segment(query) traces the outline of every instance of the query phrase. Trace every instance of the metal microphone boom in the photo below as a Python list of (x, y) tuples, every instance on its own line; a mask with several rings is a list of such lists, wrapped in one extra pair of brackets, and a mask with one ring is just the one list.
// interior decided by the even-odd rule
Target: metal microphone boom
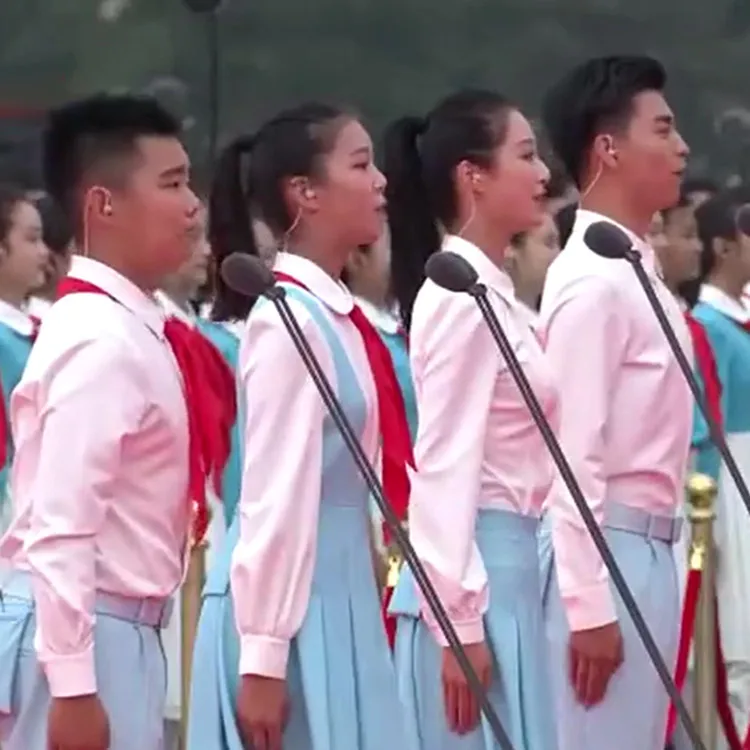
[(411, 570), (474, 695), (480, 703), (482, 711), (498, 744), (505, 750), (515, 750), (476, 673), (473, 668), (440, 600), (399, 521), (386, 498), (380, 481), (368, 459), (337, 397), (287, 301), (285, 288), (277, 284), (271, 271), (256, 257), (235, 252), (224, 260), (221, 267), (222, 276), (227, 284), (238, 293), (251, 297), (264, 296), (274, 304), (293, 342), (371, 493), (375, 499), (400, 551)]
[(430, 257), (426, 265), (426, 273), (433, 282), (449, 291), (467, 293), (474, 298), (534, 420), (569, 492), (611, 576), (613, 583), (625, 606), (656, 670), (685, 727), (695, 750), (706, 750), (667, 666), (595, 518), (581, 490), (577, 480), (502, 327), (488, 298), (486, 286), (478, 282), (477, 272), (466, 260), (457, 254), (443, 251)]

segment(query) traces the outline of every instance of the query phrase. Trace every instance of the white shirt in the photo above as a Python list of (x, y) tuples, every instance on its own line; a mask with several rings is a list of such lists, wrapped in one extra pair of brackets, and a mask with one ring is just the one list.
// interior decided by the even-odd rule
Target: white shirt
[[(627, 260), (610, 260), (594, 254), (583, 241), (586, 229), (593, 223), (606, 220), (625, 232), (641, 255), (644, 268), (688, 358), (692, 360), (692, 344), (684, 317), (676, 300), (658, 276), (653, 249), (642, 239), (604, 216), (580, 209), (568, 244), (550, 265), (545, 283), (541, 312), (547, 355), (558, 380), (561, 396), (560, 443), (596, 520), (602, 524), (606, 503), (613, 502), (642, 509), (652, 514), (673, 517), (682, 501), (692, 427), (693, 402), (689, 388), (637, 277)], [(616, 619), (606, 568), (571, 497), (563, 489), (550, 495), (553, 542), (560, 590), (572, 631), (599, 627)]]
[[(474, 538), (477, 509), (498, 509), (537, 517), (555, 476), (552, 460), (517, 386), (472, 296), (448, 292), (428, 280), (420, 289), (414, 306), (410, 336), (410, 355), (419, 416), (415, 453), (416, 471), (412, 477), (409, 517), (410, 537), (463, 643), (483, 640), (482, 616), (488, 603), (488, 577)], [(553, 428), (557, 420), (557, 392), (539, 341), (530, 325), (528, 313), (516, 299), (511, 278), (475, 246), (456, 236), (446, 236), (442, 249), (461, 255), (475, 268), (503, 328)], [(427, 608), (422, 612), (439, 642), (445, 643)]]
[(69, 274), (102, 288), (107, 294), (75, 293), (60, 299), (48, 313), (21, 380), (12, 397), (10, 415), (16, 450), (11, 476), (14, 519), (0, 543), (0, 558), (32, 575), (38, 623), (35, 645), (53, 696), (62, 697), (96, 692), (93, 632), (96, 590), (136, 598), (171, 596), (181, 581), (189, 519), (188, 486), (188, 422), (180, 375), (163, 332), (164, 316), (154, 301), (110, 267), (76, 255)]
[[(317, 533), (323, 458), (322, 431), (326, 408), (275, 307), (267, 302), (253, 307), (240, 345), (239, 360), (240, 398), (244, 400), (244, 461), (239, 505), (240, 535), (232, 560), (231, 585), (240, 644), (240, 673), (285, 677), (291, 639), (297, 634), (307, 610), (317, 549)], [(291, 253), (278, 253), (274, 268), (300, 281), (321, 301), (324, 311), (350, 357), (367, 402), (367, 418), (363, 433), (358, 436), (370, 462), (375, 460), (379, 439), (375, 387), (361, 336), (348, 316), (354, 305), (349, 291), (312, 262)], [(337, 379), (330, 348), (325, 337), (304, 304), (290, 297), (289, 303), (323, 369), (336, 391)]]

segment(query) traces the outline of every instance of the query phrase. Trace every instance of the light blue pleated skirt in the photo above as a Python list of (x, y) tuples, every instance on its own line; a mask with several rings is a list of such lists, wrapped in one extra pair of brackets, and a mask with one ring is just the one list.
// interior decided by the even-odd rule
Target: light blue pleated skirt
[[(301, 629), (292, 641), (287, 676), (287, 686), (290, 703), (290, 718), (284, 734), (284, 750), (412, 750), (406, 740), (406, 731), (397, 695), (395, 673), (384, 630), (370, 552), (366, 503), (356, 507), (321, 505), (316, 563), (310, 600)], [(230, 557), (238, 536), (235, 521), (207, 583), (194, 654), (188, 750), (244, 750), (235, 720), (239, 649), (229, 585)]]
[[(536, 532), (538, 524), (536, 519), (505, 511), (483, 510), (477, 515), (476, 540), (488, 574), (490, 591), (489, 609), (485, 617), (485, 630), (494, 658), (493, 680), (489, 692), (489, 698), (516, 750), (556, 750), (554, 719), (552, 708), (549, 669), (543, 622)], [(441, 649), (418, 614), (419, 607), (414, 579), (405, 567), (393, 596), (390, 611), (398, 616), (395, 656), (400, 696), (405, 709), (411, 743), (422, 750), (496, 750), (500, 748), (485, 720), (473, 733), (461, 736), (451, 733), (446, 725), (441, 680)]]

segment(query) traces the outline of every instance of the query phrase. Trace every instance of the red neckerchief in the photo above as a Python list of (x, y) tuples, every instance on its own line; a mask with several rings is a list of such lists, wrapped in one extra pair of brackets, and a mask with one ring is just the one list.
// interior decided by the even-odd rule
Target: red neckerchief
[[(193, 513), (193, 538), (198, 541), (204, 538), (209, 520), (206, 486), (207, 479), (212, 478), (219, 497), (221, 488), (221, 475), (231, 450), (231, 430), (236, 417), (236, 393), (233, 373), (216, 347), (198, 331), (175, 317), (165, 320), (164, 334), (171, 348), (181, 374), (187, 410), (189, 431), (189, 478), (188, 497)], [(96, 285), (73, 277), (65, 277), (58, 286), (58, 299), (73, 293), (93, 293), (105, 295), (117, 302), (114, 297)]]
[(692, 339), (696, 362), (704, 387), (704, 393), (707, 407), (710, 415), (721, 430), (722, 424), (722, 412), (721, 407), (722, 387), (718, 372), (718, 368), (712, 347), (703, 325), (694, 317), (690, 311), (685, 311), (685, 317)]
[[(414, 467), (412, 445), (404, 401), (389, 351), (375, 328), (356, 304), (348, 316), (362, 338), (376, 388), (383, 455), (383, 485), (386, 496), (398, 518), (403, 521), (407, 516), (410, 486), (406, 465)], [(277, 280), (294, 284), (310, 292), (307, 286), (287, 273), (275, 272)]]

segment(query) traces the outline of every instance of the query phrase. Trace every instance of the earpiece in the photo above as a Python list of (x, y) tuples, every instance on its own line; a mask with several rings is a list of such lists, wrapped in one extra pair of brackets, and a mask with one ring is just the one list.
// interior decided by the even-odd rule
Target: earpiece
[(611, 136), (607, 136), (607, 140), (606, 151), (608, 155), (614, 158), (617, 158), (617, 152), (614, 146), (613, 140)]
[(303, 195), (305, 199), (311, 200), (315, 198), (315, 193), (313, 189), (308, 187), (303, 190)]
[(112, 200), (108, 197), (106, 197), (104, 203), (102, 207), (102, 211), (103, 215), (107, 216), (111, 216), (113, 212), (113, 207), (111, 201)]

